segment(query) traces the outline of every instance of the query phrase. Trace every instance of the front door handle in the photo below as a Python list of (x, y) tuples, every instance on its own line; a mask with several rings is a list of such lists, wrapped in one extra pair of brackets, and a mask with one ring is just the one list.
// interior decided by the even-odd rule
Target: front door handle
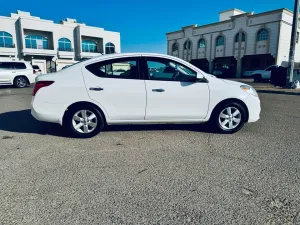
[(90, 87), (89, 90), (94, 91), (100, 91), (105, 90), (103, 88), (99, 87)]
[(165, 92), (165, 90), (160, 88), (161, 89), (152, 89), (153, 92)]

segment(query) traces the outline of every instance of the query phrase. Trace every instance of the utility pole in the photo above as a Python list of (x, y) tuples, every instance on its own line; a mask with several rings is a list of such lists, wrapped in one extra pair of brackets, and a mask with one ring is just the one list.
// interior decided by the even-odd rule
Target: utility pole
[(294, 62), (295, 51), (296, 43), (297, 30), (298, 26), (299, 7), (299, 0), (295, 0), (294, 7), (293, 20), (291, 37), (290, 46), (289, 58), (288, 67), (287, 77), (286, 82), (286, 86), (289, 87), (290, 87), (290, 83), (293, 82), (293, 78)]

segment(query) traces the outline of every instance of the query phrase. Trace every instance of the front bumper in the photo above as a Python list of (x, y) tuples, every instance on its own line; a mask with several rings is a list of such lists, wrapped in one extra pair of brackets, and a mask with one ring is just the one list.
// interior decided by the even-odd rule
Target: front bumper
[(246, 99), (245, 102), (248, 108), (249, 118), (248, 117), (248, 122), (255, 122), (259, 120), (260, 119), (261, 107), (260, 101), (259, 97), (254, 96), (250, 94), (249, 95)]

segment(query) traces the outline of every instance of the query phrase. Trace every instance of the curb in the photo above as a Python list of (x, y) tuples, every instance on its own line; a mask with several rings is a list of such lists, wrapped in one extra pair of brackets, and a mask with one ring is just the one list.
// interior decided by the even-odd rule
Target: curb
[(280, 91), (264, 90), (255, 90), (259, 93), (264, 93), (277, 94), (292, 95), (296, 96), (300, 96), (300, 92), (296, 92)]

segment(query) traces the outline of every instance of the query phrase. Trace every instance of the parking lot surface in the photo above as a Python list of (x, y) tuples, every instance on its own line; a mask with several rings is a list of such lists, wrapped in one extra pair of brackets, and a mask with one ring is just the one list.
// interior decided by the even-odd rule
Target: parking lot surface
[(42, 123), (33, 119), (30, 114), (30, 105), (32, 88), (22, 89), (12, 89), (0, 88), (0, 224), (107, 224), (222, 224), (252, 225), (257, 224), (300, 224), (300, 110), (300, 96), (260, 94), (262, 105), (261, 119), (256, 123), (248, 124), (238, 133), (231, 135), (209, 133), (205, 125), (116, 126), (107, 128), (103, 133), (91, 139), (78, 139), (68, 138), (59, 125)]

